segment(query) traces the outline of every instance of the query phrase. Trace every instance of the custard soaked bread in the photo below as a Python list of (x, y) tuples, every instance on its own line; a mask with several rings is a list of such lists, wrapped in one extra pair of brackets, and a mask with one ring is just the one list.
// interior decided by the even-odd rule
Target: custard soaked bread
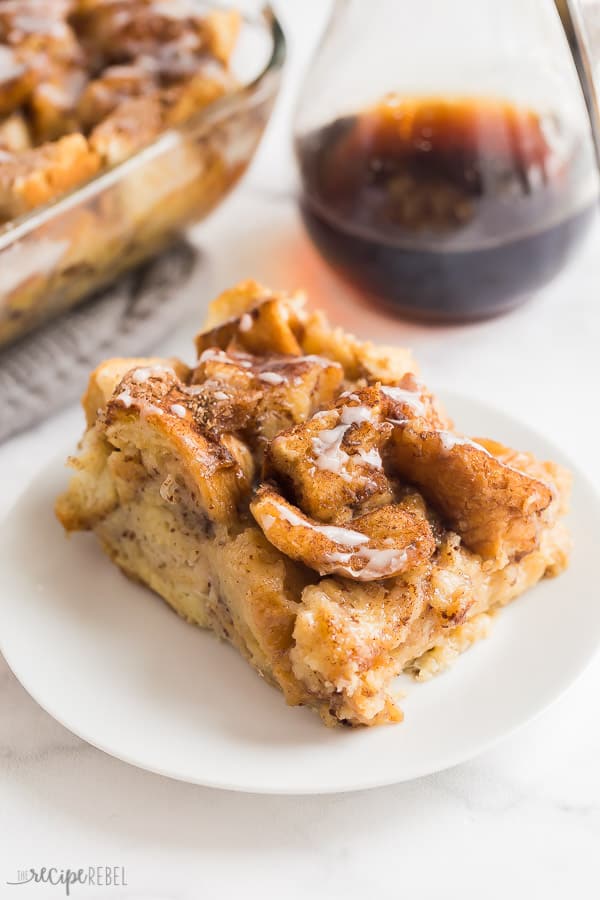
[(0, 224), (5, 223), (89, 180), (98, 170), (120, 163), (169, 127), (183, 122), (237, 85), (229, 65), (241, 26), (241, 15), (233, 10), (202, 10), (190, 0), (1, 0), (0, 5), (0, 171), (2, 198)]
[(198, 360), (191, 369), (177, 360), (110, 359), (93, 373), (83, 401), (88, 424), (67, 492), (57, 501), (57, 514), (66, 530), (94, 530), (107, 553), (124, 572), (159, 593), (180, 615), (231, 642), (263, 676), (281, 689), (288, 704), (313, 706), (327, 724), (371, 725), (398, 721), (403, 717), (394, 695), (394, 678), (404, 670), (423, 680), (439, 671), (488, 631), (492, 613), (544, 577), (558, 575), (568, 563), (569, 539), (562, 521), (569, 493), (569, 476), (561, 467), (481, 438), (474, 440), (459, 434), (432, 394), (417, 379), (409, 351), (373, 346), (330, 326), (322, 313), (307, 311), (302, 295), (277, 294), (249, 281), (222, 295), (212, 304), (206, 330), (196, 337)]
[[(263, 130), (277, 79), (258, 97), (258, 77), (245, 93), (234, 72), (246, 58), (242, 40), (236, 56), (240, 33), (255, 29), (240, 13), (193, 0), (0, 0), (0, 229), (4, 234), (5, 268), (11, 271), (0, 292), (0, 344), (5, 344), (113, 281), (117, 276), (162, 251), (186, 226), (206, 216), (242, 174)], [(108, 177), (101, 177), (127, 160), (131, 163)], [(224, 101), (209, 114), (207, 107), (220, 98)], [(19, 232), (12, 230), (18, 219), (23, 224)], [(261, 66), (262, 49), (254, 61)]]

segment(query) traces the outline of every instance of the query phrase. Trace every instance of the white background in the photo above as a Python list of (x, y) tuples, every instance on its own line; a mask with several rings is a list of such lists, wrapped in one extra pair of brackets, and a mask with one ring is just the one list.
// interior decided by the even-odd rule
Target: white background
[[(108, 865), (127, 867), (128, 889), (75, 890), (74, 896), (196, 900), (215, 897), (346, 898), (522, 897), (531, 892), (547, 898), (598, 896), (600, 880), (600, 725), (598, 721), (599, 659), (567, 695), (535, 722), (471, 764), (410, 784), (351, 795), (294, 799), (230, 794), (177, 783), (131, 768), (80, 742), (39, 709), (0, 661), (0, 896), (25, 898), (62, 896), (59, 888), (5, 886), (25, 867)], [(157, 350), (192, 357), (191, 335), (201, 322), (206, 302), (222, 287), (251, 276), (282, 287), (306, 286), (313, 300), (357, 333), (413, 346), (427, 380), (447, 389), (475, 394), (517, 415), (561, 444), (598, 486), (600, 355), (600, 228), (596, 228), (576, 262), (543, 295), (522, 310), (494, 322), (457, 328), (421, 328), (387, 320), (357, 304), (355, 296), (325, 267), (304, 237), (293, 200), (294, 179), (289, 148), (290, 112), (300, 73), (328, 9), (318, 0), (279, 3), (293, 41), (284, 94), (255, 163), (240, 189), (195, 233), (205, 257), (192, 290), (189, 319)], [(79, 435), (83, 416), (75, 407), (0, 447), (0, 512), (4, 513), (39, 468), (54, 456), (66, 434)]]

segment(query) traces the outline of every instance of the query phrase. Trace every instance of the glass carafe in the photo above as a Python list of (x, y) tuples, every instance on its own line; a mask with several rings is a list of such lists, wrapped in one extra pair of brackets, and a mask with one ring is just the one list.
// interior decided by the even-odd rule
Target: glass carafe
[(492, 316), (517, 306), (552, 279), (569, 259), (591, 221), (598, 196), (598, 180), (588, 116), (569, 47), (553, 0), (337, 0), (326, 32), (304, 82), (295, 120), (295, 147), (300, 170), (302, 212), (308, 231), (319, 250), (344, 276), (403, 315), (432, 320), (458, 321)]

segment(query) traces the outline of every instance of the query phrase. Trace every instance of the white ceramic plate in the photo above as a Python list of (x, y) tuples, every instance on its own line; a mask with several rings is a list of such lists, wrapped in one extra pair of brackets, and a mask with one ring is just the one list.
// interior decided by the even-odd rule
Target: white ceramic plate
[[(490, 638), (463, 655), (447, 673), (422, 685), (403, 678), (405, 723), (370, 729), (326, 729), (312, 711), (287, 708), (280, 694), (259, 678), (231, 648), (178, 618), (159, 598), (124, 578), (101, 552), (94, 538), (86, 534), (65, 539), (51, 508), (67, 477), (60, 460), (37, 478), (11, 513), (0, 543), (0, 635), (2, 650), (15, 674), (38, 703), (70, 730), (110, 754), (135, 765), (182, 780), (222, 788), (265, 793), (313, 793), (347, 791), (400, 782), (452, 766), (474, 756), (537, 714), (569, 686), (590, 660), (600, 640), (600, 605), (595, 571), (600, 508), (593, 489), (581, 474), (576, 476), (571, 524), (576, 546), (570, 569), (562, 577), (544, 582), (499, 615)], [(509, 444), (561, 461), (560, 451), (524, 425), (471, 399), (454, 396), (446, 403), (462, 431), (495, 437)]]

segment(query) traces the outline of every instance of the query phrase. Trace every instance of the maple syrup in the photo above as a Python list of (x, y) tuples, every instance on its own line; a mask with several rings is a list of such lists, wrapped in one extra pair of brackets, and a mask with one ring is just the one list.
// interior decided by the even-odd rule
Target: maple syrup
[(303, 183), (302, 212), (309, 233), (326, 258), (355, 283), (407, 315), (438, 320), (464, 320), (492, 316), (517, 305), (553, 278), (570, 256), (592, 218), (596, 191), (590, 188), (591, 165), (582, 144), (568, 138), (558, 120), (503, 101), (437, 98), (406, 100), (393, 97), (362, 113), (343, 117), (298, 139), (297, 150)]

